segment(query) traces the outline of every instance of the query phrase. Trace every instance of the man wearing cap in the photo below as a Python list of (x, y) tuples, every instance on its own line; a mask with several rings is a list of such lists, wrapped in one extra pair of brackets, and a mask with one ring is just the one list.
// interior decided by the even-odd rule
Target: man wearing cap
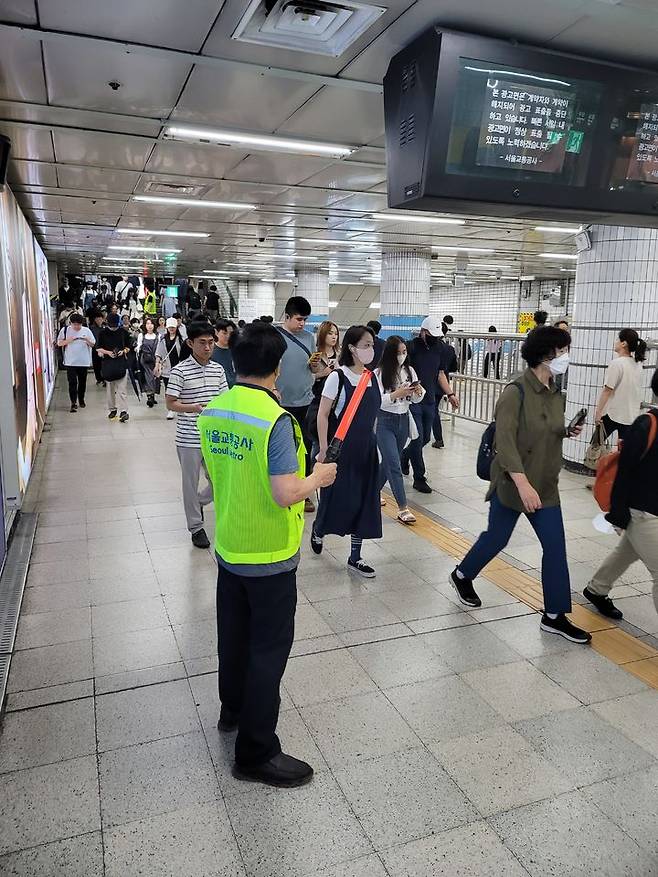
[(445, 393), (454, 411), (459, 408), (459, 401), (451, 386), (447, 373), (445, 346), (439, 342), (443, 335), (441, 321), (438, 317), (429, 316), (422, 321), (419, 337), (415, 338), (407, 345), (410, 364), (414, 368), (425, 391), (425, 395), (421, 401), (410, 406), (418, 431), (418, 436), (404, 451), (402, 457), (402, 468), (404, 473), (408, 475), (410, 462), (414, 474), (413, 488), (422, 493), (431, 493), (431, 489), (426, 480), (423, 448), (431, 440), (431, 432), (435, 414), (437, 393)]

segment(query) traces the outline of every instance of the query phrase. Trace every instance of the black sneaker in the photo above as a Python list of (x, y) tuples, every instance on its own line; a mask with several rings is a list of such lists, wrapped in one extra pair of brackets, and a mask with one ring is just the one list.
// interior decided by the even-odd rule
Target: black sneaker
[(312, 527), (311, 536), (311, 547), (314, 553), (317, 555), (321, 554), (323, 547), (323, 539), (316, 534), (314, 527)]
[(234, 731), (238, 728), (239, 718), (238, 714), (235, 713), (223, 706), (221, 708), (217, 727), (220, 732), (230, 732)]
[(79, 407), (82, 409), (86, 408), (86, 404), (84, 400), (80, 400), (79, 403)]
[(376, 574), (375, 570), (371, 567), (361, 558), (354, 562), (350, 557), (347, 562), (348, 568), (367, 578), (374, 578)]
[(611, 599), (607, 596), (598, 595), (586, 587), (582, 593), (595, 607), (601, 614), (612, 619), (619, 620), (623, 618), (623, 612), (616, 607)]
[(541, 630), (551, 633), (557, 634), (572, 642), (580, 644), (589, 644), (592, 638), (589, 633), (577, 627), (570, 622), (564, 613), (559, 613), (556, 619), (551, 619), (545, 614), (542, 615), (540, 626)]
[(73, 403), (70, 406), (70, 413), (74, 413), (77, 412), (78, 408), (77, 404)]
[(408, 476), (410, 472), (410, 468), (409, 461), (401, 461), (401, 471), (403, 475)]
[(191, 536), (191, 540), (193, 545), (198, 548), (205, 549), (210, 548), (210, 542), (206, 533), (204, 529), (200, 529)]
[(461, 603), (467, 606), (477, 608), (481, 606), (481, 600), (475, 591), (472, 579), (457, 577), (456, 570), (451, 573), (449, 580), (457, 594)]
[(446, 446), (444, 446), (444, 442), (441, 440), (436, 440), (432, 443), (432, 447), (438, 449), (442, 449)]
[(431, 488), (425, 479), (416, 479), (413, 483), (413, 488), (419, 492), (426, 494), (431, 494), (432, 490)]
[(117, 409), (112, 409), (109, 413), (108, 415), (108, 419), (112, 420), (117, 418)]
[(313, 776), (313, 768), (305, 762), (281, 752), (265, 763), (254, 767), (246, 767), (235, 764), (233, 770), (233, 776), (240, 780), (259, 782), (267, 785), (290, 788), (300, 786), (310, 782)]
[(119, 419), (121, 423), (128, 421), (129, 417), (129, 415), (127, 411), (122, 411), (119, 416)]

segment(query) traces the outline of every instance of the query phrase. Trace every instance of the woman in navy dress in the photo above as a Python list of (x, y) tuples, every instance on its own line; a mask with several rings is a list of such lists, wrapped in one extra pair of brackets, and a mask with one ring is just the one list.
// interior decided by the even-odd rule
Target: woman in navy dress
[[(362, 559), (361, 550), (363, 539), (377, 539), (382, 537), (382, 528), (379, 489), (379, 464), (375, 426), (381, 403), (381, 395), (377, 379), (373, 374), (342, 445), (336, 480), (333, 485), (321, 491), (318, 512), (311, 534), (311, 545), (314, 552), (320, 555), (323, 545), (323, 536), (330, 534), (351, 536), (351, 552), (347, 564), (350, 570), (368, 578), (375, 577), (375, 570)], [(337, 369), (327, 378), (322, 394), (317, 420), (320, 449), (317, 460), (324, 461), (327, 449), (343, 411), (349, 402), (365, 368), (372, 363), (374, 355), (374, 334), (366, 326), (351, 326), (345, 335)]]

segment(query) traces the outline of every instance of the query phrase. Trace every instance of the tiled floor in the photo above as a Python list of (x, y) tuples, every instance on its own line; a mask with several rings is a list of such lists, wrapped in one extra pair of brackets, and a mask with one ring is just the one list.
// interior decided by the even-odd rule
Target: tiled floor
[[(173, 444), (174, 423), (165, 421), (162, 403), (153, 411), (133, 406), (129, 424), (109, 423), (104, 416), (101, 391), (91, 386), (87, 409), (71, 416), (60, 386), (28, 500), (40, 517), (0, 740), (0, 874), (80, 877), (142, 875), (237, 877), (481, 877), (557, 875), (627, 877), (658, 876), (658, 693), (602, 656), (539, 632), (537, 613), (489, 581), (478, 582), (484, 608), (466, 613), (446, 583), (453, 560), (413, 532), (386, 518), (383, 539), (363, 552), (379, 573), (373, 581), (354, 580), (345, 569), (346, 543), (331, 537), (321, 558), (311, 555), (305, 539), (300, 575), (296, 641), (282, 691), (281, 738), (287, 750), (314, 763), (316, 780), (304, 789), (284, 791), (238, 783), (230, 774), (232, 737), (218, 736), (213, 556), (191, 547), (180, 503), (179, 472)], [(446, 450), (426, 449), (434, 492), (424, 503), (430, 513), (470, 534), (484, 523), (483, 488), (472, 472), (478, 427), (460, 423), (446, 434)], [(593, 504), (579, 477), (563, 475), (563, 493), (574, 585), (580, 589), (614, 540), (592, 531)], [(654, 645), (658, 628), (647, 571), (638, 565), (616, 592), (634, 634)], [(529, 528), (522, 523), (508, 548), (512, 563), (522, 569), (536, 570), (540, 555)]]

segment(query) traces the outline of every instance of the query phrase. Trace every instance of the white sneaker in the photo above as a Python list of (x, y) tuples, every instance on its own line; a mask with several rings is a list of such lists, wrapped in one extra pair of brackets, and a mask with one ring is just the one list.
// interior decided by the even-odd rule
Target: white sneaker
[(167, 420), (173, 420), (175, 417), (175, 412), (171, 411), (168, 411), (166, 417)]

